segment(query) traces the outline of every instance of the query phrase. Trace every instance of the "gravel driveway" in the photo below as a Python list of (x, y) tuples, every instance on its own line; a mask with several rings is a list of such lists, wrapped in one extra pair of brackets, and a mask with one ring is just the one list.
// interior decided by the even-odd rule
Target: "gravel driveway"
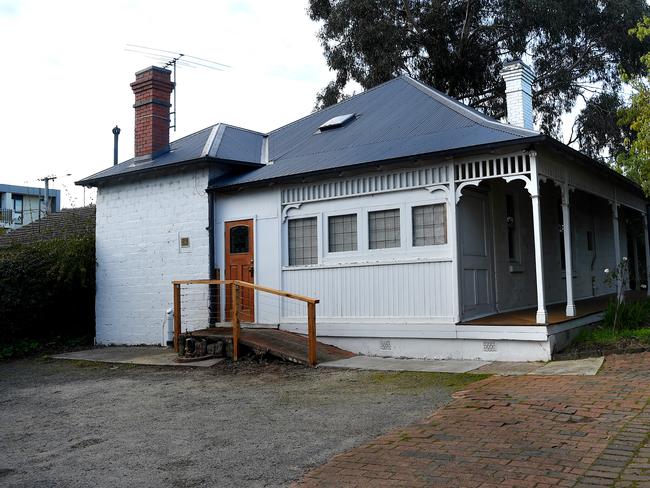
[(394, 427), (420, 419), (450, 400), (450, 392), (476, 377), (425, 373), (398, 373), (313, 369), (282, 363), (223, 363), (207, 370), (86, 363), (46, 359), (16, 361), (0, 365), (0, 486), (41, 487), (122, 487), (285, 486), (310, 468), (323, 463), (334, 454), (349, 449)]

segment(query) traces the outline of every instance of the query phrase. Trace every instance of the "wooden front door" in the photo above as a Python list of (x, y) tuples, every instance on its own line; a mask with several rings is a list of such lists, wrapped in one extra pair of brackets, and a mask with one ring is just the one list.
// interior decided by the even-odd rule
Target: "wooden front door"
[(464, 319), (495, 313), (494, 296), (494, 284), (492, 264), (491, 225), (489, 214), (489, 204), (487, 196), (484, 192), (467, 189), (463, 194), (458, 207), (459, 211), (460, 245), (460, 257), (462, 269), (461, 276), (461, 290), (462, 314)]
[[(240, 220), (225, 223), (225, 280), (237, 280), (254, 283), (254, 249), (253, 220)], [(241, 287), (239, 317), (241, 322), (254, 322), (254, 315), (254, 289)], [(232, 295), (229, 289), (226, 298), (226, 318), (230, 320), (232, 305)]]

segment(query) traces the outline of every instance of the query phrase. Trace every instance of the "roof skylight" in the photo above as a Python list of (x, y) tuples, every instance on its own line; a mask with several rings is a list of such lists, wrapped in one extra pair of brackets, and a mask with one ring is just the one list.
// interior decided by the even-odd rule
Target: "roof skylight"
[(352, 113), (350, 114), (346, 114), (334, 117), (322, 124), (319, 128), (321, 132), (334, 129), (341, 127), (345, 125), (351, 121), (356, 117), (356, 114)]

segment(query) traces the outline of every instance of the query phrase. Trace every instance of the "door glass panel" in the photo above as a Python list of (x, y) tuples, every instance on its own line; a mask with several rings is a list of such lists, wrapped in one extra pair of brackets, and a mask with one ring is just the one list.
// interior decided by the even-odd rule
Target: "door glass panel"
[(247, 253), (249, 252), (249, 230), (247, 226), (237, 226), (230, 229), (230, 253), (234, 254)]

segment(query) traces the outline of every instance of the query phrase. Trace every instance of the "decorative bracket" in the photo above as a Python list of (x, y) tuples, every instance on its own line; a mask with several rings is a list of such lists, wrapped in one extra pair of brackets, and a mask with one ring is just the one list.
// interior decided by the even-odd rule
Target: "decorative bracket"
[(449, 192), (450, 190), (448, 185), (444, 184), (439, 184), (437, 185), (433, 185), (425, 187), (425, 188), (428, 192), (432, 194), (436, 192), (441, 191), (445, 193), (448, 198)]
[(466, 181), (462, 183), (457, 187), (456, 192), (456, 204), (458, 204), (462, 195), (462, 193), (463, 189), (469, 186), (473, 186), (478, 187), (482, 181), (483, 180), (473, 180), (471, 181)]
[(515, 175), (511, 176), (504, 176), (503, 179), (508, 183), (513, 182), (511, 181), (519, 180), (524, 182), (524, 187), (532, 197), (537, 194), (537, 189), (533, 188), (533, 184), (532, 180), (528, 177), (524, 175)]
[(298, 209), (301, 207), (302, 203), (298, 203), (296, 204), (292, 204), (285, 206), (282, 210), (282, 223), (285, 223), (288, 217), (288, 214), (290, 210), (294, 209)]

